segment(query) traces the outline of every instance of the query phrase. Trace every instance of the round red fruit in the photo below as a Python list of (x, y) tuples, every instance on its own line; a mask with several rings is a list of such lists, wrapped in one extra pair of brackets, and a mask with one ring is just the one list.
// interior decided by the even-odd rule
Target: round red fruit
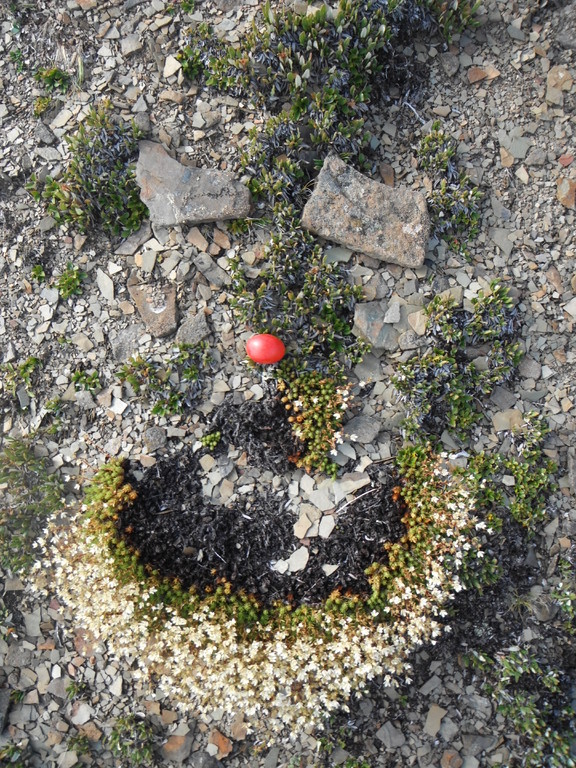
[(285, 356), (285, 345), (279, 338), (271, 334), (264, 333), (252, 336), (247, 342), (246, 347), (246, 351), (249, 357), (255, 362), (261, 364), (273, 364), (278, 362)]

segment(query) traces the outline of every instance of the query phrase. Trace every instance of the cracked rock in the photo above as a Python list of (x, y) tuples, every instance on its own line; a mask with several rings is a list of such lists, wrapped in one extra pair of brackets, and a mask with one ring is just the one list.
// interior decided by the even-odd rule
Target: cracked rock
[(140, 197), (149, 209), (151, 222), (156, 226), (172, 226), (185, 223), (194, 224), (246, 217), (250, 211), (251, 200), (249, 190), (229, 173), (213, 169), (188, 167), (171, 158), (160, 144), (148, 141), (141, 141), (139, 158), (136, 167), (136, 180), (141, 189)]

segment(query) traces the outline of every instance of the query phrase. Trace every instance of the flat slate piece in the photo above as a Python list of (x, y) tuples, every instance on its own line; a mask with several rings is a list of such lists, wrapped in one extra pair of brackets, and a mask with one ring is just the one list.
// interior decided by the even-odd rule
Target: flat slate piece
[(151, 222), (157, 226), (170, 226), (187, 223), (192, 225), (207, 222), (221, 221), (246, 217), (250, 214), (251, 198), (249, 190), (231, 174), (217, 169), (188, 167), (173, 159), (160, 144), (148, 141), (141, 141), (139, 145), (139, 156), (136, 168), (136, 180), (141, 190), (140, 197), (149, 209)]
[(331, 154), (325, 160), (317, 179), (315, 188), (303, 211), (302, 225), (311, 232), (353, 250), (386, 262), (414, 268), (423, 265), (428, 240), (430, 225), (425, 196), (406, 187), (389, 187), (370, 179), (344, 163), (337, 155)]

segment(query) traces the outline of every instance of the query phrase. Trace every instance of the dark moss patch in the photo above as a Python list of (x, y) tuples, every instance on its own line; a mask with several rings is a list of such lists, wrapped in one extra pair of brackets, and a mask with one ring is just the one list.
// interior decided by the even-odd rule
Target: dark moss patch
[(298, 454), (302, 449), (302, 445), (294, 435), (292, 427), (286, 417), (286, 410), (277, 397), (268, 396), (259, 401), (248, 401), (236, 406), (233, 396), (228, 396), (214, 414), (209, 431), (220, 431), (224, 443), (230, 443), (246, 450), (250, 461), (263, 470), (269, 470), (280, 474), (295, 468), (288, 457)]
[[(393, 500), (394, 474), (380, 467), (369, 468), (372, 484), (363, 489), (356, 500), (336, 511), (337, 525), (328, 539), (314, 538), (309, 543), (310, 559), (304, 571), (282, 575), (271, 568), (273, 562), (286, 559), (301, 545), (292, 532), (297, 515), (287, 507), (286, 499), (269, 492), (242, 500), (228, 507), (209, 505), (203, 495), (199, 475), (199, 458), (188, 449), (175, 456), (160, 461), (138, 480), (129, 474), (127, 478), (138, 494), (138, 499), (119, 514), (118, 531), (133, 550), (137, 550), (141, 562), (153, 568), (161, 577), (176, 578), (184, 588), (194, 588), (201, 594), (212, 590), (216, 583), (229, 581), (234, 591), (253, 595), (262, 606), (269, 606), (277, 601), (299, 604), (319, 605), (337, 589), (343, 594), (369, 596), (371, 590), (364, 570), (373, 563), (386, 561), (384, 542), (398, 540), (403, 531), (401, 507)], [(326, 575), (322, 565), (339, 565), (334, 573)]]

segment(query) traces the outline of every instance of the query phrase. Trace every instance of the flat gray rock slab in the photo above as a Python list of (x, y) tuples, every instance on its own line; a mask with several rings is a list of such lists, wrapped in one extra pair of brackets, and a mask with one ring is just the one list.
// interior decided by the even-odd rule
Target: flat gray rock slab
[(249, 190), (229, 173), (215, 169), (197, 168), (185, 166), (172, 158), (160, 144), (148, 141), (141, 141), (139, 145), (139, 156), (136, 168), (136, 180), (141, 190), (140, 197), (149, 209), (151, 222), (156, 226), (173, 226), (179, 224), (195, 224), (247, 217), (250, 212), (251, 198)]
[(326, 158), (318, 176), (315, 188), (303, 211), (302, 225), (311, 232), (346, 247), (385, 262), (414, 268), (423, 265), (429, 235), (430, 224), (425, 196), (402, 186), (392, 188), (370, 179), (344, 163), (337, 155), (331, 154)]

